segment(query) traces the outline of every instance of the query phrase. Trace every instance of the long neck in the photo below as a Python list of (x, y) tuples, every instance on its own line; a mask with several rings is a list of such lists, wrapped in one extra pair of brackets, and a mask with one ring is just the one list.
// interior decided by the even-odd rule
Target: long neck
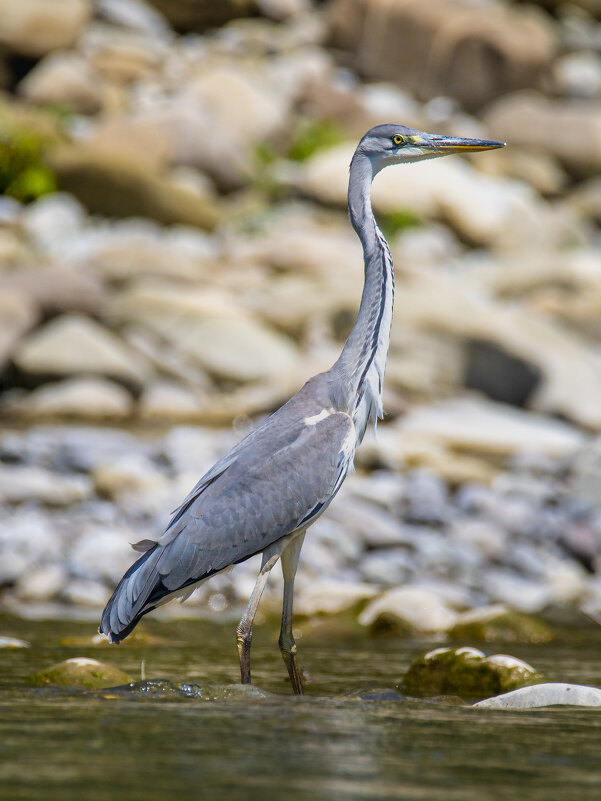
[(332, 369), (342, 396), (339, 400), (353, 416), (359, 443), (363, 437), (368, 421), (382, 415), (382, 388), (389, 343), (394, 291), (394, 277), (392, 261), (388, 245), (374, 218), (371, 206), (370, 194), (374, 171), (370, 158), (357, 152), (351, 161), (348, 196), (350, 220), (363, 246), (365, 271), (365, 282), (357, 319), (338, 360)]

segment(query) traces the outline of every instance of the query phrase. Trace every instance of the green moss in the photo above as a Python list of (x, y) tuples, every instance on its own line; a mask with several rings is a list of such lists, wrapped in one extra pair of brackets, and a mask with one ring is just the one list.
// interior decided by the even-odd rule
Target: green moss
[(11, 130), (0, 123), (0, 192), (5, 195), (9, 195), (23, 202), (29, 202), (56, 190), (57, 184), (53, 171), (44, 163), (44, 140), (33, 131), (15, 129)]
[(421, 224), (421, 219), (416, 213), (409, 209), (403, 208), (399, 208), (388, 212), (378, 214), (378, 223), (385, 236), (389, 239), (409, 228), (419, 227)]
[(302, 122), (297, 128), (293, 136), (288, 152), (288, 158), (295, 161), (304, 161), (320, 150), (330, 148), (339, 144), (345, 139), (341, 126), (336, 121), (325, 119), (316, 119)]
[(423, 696), (456, 694), (464, 698), (479, 699), (511, 691), (521, 687), (539, 683), (544, 680), (543, 676), (525, 662), (505, 655), (495, 655), (487, 657), (481, 652), (472, 648), (447, 649), (441, 648), (421, 656), (412, 663), (399, 686), (403, 692)]
[(126, 684), (132, 681), (130, 676), (116, 667), (89, 658), (81, 657), (69, 659), (51, 666), (27, 677), (25, 683), (32, 686), (64, 686), (86, 688), (102, 688)]

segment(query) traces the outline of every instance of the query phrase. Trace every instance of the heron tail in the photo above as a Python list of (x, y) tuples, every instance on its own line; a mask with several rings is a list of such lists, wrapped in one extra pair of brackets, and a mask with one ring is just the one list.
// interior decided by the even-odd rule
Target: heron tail
[(153, 610), (168, 592), (163, 584), (156, 566), (164, 549), (156, 544), (140, 557), (125, 573), (108, 602), (102, 614), (99, 632), (105, 634), (112, 643), (119, 643), (131, 633), (143, 615)]

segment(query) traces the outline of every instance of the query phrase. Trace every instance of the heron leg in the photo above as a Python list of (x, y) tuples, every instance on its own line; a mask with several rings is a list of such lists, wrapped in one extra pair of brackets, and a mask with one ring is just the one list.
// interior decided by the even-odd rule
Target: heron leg
[(241, 684), (251, 684), (250, 653), (252, 637), (252, 628), (257, 609), (268, 578), (269, 573), (279, 558), (279, 554), (267, 551), (263, 555), (261, 568), (247, 606), (238, 626), (236, 636), (240, 662)]
[(281, 557), (282, 571), (284, 579), (283, 606), (281, 628), (279, 640), (279, 645), (290, 679), (294, 693), (300, 695), (304, 693), (301, 673), (298, 666), (296, 658), (297, 650), (292, 630), (294, 584), (300, 553), (304, 539), (304, 532), (294, 538), (282, 553)]

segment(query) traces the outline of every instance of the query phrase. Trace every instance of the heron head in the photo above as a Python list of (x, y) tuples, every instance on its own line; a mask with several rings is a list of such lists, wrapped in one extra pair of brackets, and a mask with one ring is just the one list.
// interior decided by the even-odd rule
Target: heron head
[(496, 141), (480, 139), (472, 139), (431, 134), (404, 126), (392, 124), (383, 124), (370, 129), (363, 137), (356, 151), (369, 157), (375, 173), (387, 166), (395, 164), (409, 163), (451, 154), (486, 150), (504, 147), (504, 143)]

